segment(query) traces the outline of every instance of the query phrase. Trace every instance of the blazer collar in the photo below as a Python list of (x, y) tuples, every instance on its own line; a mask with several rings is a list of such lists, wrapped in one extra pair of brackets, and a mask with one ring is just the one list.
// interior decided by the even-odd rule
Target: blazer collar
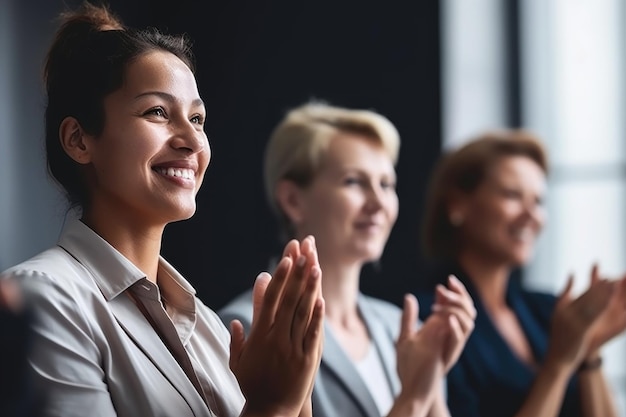
[(196, 416), (214, 416), (204, 401), (181, 367), (165, 345), (151, 325), (138, 310), (131, 298), (126, 296), (119, 296), (108, 303), (115, 317), (128, 336), (144, 353), (154, 365), (170, 382), (173, 386), (186, 401)]
[[(107, 301), (112, 313), (127, 335), (165, 377), (187, 402), (196, 416), (213, 416), (206, 404), (178, 363), (152, 326), (129, 297), (123, 293), (146, 278), (145, 274), (114, 248), (91, 229), (79, 220), (73, 220), (64, 230), (58, 244), (88, 270), (95, 283)], [(184, 290), (185, 296), (176, 299), (177, 303), (188, 304), (195, 293), (192, 287), (165, 260), (160, 259), (159, 268), (168, 274), (168, 286), (172, 289), (180, 286), (179, 291)]]
[(79, 220), (73, 220), (65, 228), (57, 244), (66, 251), (90, 272), (96, 284), (106, 299), (110, 301), (136, 282), (146, 277), (144, 273), (89, 227)]
[[(394, 332), (388, 327), (385, 326), (379, 317), (379, 313), (374, 310), (365, 296), (360, 295), (358, 302), (359, 309), (364, 319), (373, 341), (377, 349), (393, 395), (395, 397), (400, 393), (401, 386), (397, 372), (395, 343), (398, 336), (395, 329), (399, 331), (400, 323), (393, 323)], [(390, 343), (381, 343), (387, 339)]]
[[(326, 366), (344, 386), (361, 408), (364, 415), (370, 417), (380, 417), (377, 405), (353, 363), (333, 336), (328, 324), (325, 324), (325, 339), (322, 357), (322, 366)], [(358, 307), (370, 334), (372, 341), (376, 346), (384, 369), (387, 375), (394, 398), (400, 390), (400, 386), (395, 367), (395, 350), (390, 350), (388, 344), (379, 343), (380, 340), (394, 338), (380, 322), (363, 296), (359, 294)]]

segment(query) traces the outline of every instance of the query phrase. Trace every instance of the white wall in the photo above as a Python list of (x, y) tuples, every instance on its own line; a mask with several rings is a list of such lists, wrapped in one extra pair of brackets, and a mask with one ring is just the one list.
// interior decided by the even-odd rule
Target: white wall
[(503, 126), (506, 120), (507, 110), (505, 62), (503, 58), (504, 42), (503, 25), (500, 17), (504, 14), (502, 0), (445, 0), (441, 2), (442, 12), (442, 84), (443, 100), (442, 119), (443, 143), (445, 148), (456, 147), (470, 137), (487, 129)]

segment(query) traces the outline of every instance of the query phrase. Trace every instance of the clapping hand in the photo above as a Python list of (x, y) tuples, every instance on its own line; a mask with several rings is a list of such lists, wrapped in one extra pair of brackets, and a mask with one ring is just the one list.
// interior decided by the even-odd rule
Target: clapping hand
[(245, 337), (242, 324), (236, 319), (231, 324), (232, 336), (230, 366), (247, 401), (242, 415), (267, 416), (297, 416), (304, 410), (310, 412), (310, 395), (322, 355), (324, 304), (321, 294), (321, 274), (313, 237), (307, 237), (301, 243), (295, 240), (289, 241), (272, 277), (267, 272), (258, 275), (253, 292), (254, 313), (249, 335)]
[(559, 366), (563, 366), (573, 370), (593, 348), (592, 343), (596, 330), (610, 303), (615, 286), (615, 282), (598, 278), (593, 280), (589, 288), (581, 295), (574, 299), (571, 294), (573, 283), (573, 277), (570, 277), (564, 290), (557, 301), (552, 319), (549, 347), (546, 362)]
[(399, 400), (408, 403), (417, 403), (428, 409), (434, 399), (445, 372), (445, 365), (442, 359), (442, 354), (446, 341), (450, 334), (450, 330), (447, 325), (433, 321), (418, 328), (417, 324), (418, 310), (418, 303), (414, 295), (408, 294), (405, 297), (399, 336), (396, 344), (397, 360), (397, 371), (402, 387)]
[(442, 352), (446, 373), (456, 363), (466, 343), (474, 328), (477, 313), (472, 299), (465, 287), (455, 276), (450, 275), (448, 279), (448, 288), (440, 284), (436, 288), (435, 301), (432, 307), (433, 314), (426, 321), (430, 320), (438, 316), (442, 317), (445, 324), (449, 329), (450, 334), (446, 341), (445, 346)]
[[(622, 333), (626, 330), (626, 274), (618, 280), (614, 282), (614, 288), (606, 309), (602, 313), (598, 318), (591, 329), (591, 339), (589, 349), (589, 354), (592, 354), (607, 342)], [(590, 285), (592, 286), (601, 280), (597, 264), (594, 264), (591, 272)]]

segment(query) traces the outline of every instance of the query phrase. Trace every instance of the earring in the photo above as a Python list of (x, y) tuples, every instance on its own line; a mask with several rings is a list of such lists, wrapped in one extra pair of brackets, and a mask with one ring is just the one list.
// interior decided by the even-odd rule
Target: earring
[(453, 226), (457, 227), (461, 226), (464, 221), (463, 215), (459, 212), (452, 212), (450, 216), (450, 222)]

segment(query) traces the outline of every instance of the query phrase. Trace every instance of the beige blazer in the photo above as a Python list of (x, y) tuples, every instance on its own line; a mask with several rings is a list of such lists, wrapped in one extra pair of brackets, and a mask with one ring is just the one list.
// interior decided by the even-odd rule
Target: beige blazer
[(240, 413), (244, 401), (237, 383), (228, 366), (230, 335), (218, 317), (196, 297), (193, 288), (162, 258), (159, 273), (168, 273), (181, 301), (188, 302), (195, 321), (181, 341), (198, 371), (211, 388), (205, 401), (144, 316), (126, 292), (134, 285), (142, 285), (143, 291), (150, 292), (143, 273), (83, 223), (75, 220), (64, 230), (58, 245), (0, 274), (0, 279), (11, 277), (19, 280), (36, 317), (34, 325), (34, 350), (30, 355), (29, 361), (34, 373), (35, 387), (45, 394), (45, 415), (62, 417), (108, 416), (148, 417), (153, 416), (174, 417), (235, 416)]

